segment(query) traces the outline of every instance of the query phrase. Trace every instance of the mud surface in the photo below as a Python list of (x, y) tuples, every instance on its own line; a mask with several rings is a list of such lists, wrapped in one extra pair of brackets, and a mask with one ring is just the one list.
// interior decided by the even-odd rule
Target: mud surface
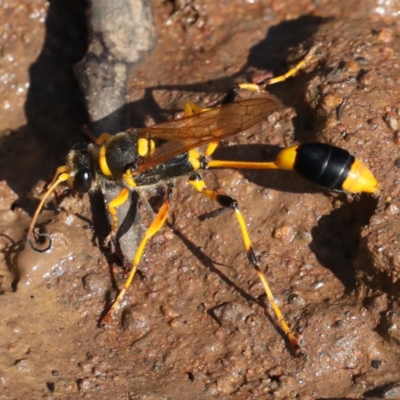
[[(400, 398), (399, 340), (400, 310), (398, 301), (400, 264), (399, 181), (400, 28), (396, 3), (366, 2), (310, 2), (238, 1), (226, 2), (200, 1), (153, 2), (158, 44), (132, 71), (128, 86), (129, 100), (120, 112), (131, 117), (126, 126), (140, 127), (176, 117), (188, 99), (207, 107), (221, 99), (227, 87), (267, 73), (278, 75), (304, 56), (312, 45), (318, 46), (314, 59), (295, 78), (269, 88), (286, 106), (257, 127), (222, 143), (214, 158), (251, 160), (272, 157), (278, 148), (297, 142), (321, 141), (344, 147), (364, 161), (377, 176), (382, 188), (381, 196), (348, 197), (324, 192), (291, 173), (279, 171), (209, 171), (202, 174), (209, 187), (227, 193), (238, 200), (255, 247), (278, 302), (292, 329), (302, 337), (301, 344), (308, 358), (293, 358), (266, 300), (260, 282), (246, 258), (236, 220), (228, 213), (201, 223), (196, 217), (217, 208), (213, 203), (193, 191), (183, 178), (176, 182), (167, 226), (149, 243), (139, 271), (110, 327), (103, 329), (96, 325), (128, 275), (112, 253), (98, 245), (108, 232), (99, 201), (58, 191), (59, 211), (55, 212), (50, 202), (38, 222), (54, 238), (51, 252), (34, 253), (25, 242), (27, 227), (45, 187), (73, 142), (82, 141), (81, 126), (88, 121), (85, 103), (72, 69), (84, 56), (88, 43), (84, 3), (55, 1), (49, 6), (40, 1), (24, 6), (12, 1), (0, 6), (1, 23), (13, 39), (2, 39), (1, 76), (8, 77), (1, 80), (2, 127), (0, 167), (1, 290), (0, 399), (200, 399), (212, 397), (240, 399), (263, 398)], [(149, 217), (141, 204), (142, 228), (149, 225)], [(154, 195), (151, 204), (160, 205)]]

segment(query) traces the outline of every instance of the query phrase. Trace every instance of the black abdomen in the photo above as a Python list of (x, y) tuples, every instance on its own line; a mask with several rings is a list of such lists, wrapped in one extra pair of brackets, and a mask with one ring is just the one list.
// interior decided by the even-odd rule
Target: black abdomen
[(342, 190), (342, 185), (349, 173), (351, 167), (355, 159), (350, 153), (343, 149), (325, 144), (315, 143), (303, 144), (298, 147), (294, 167), (295, 171), (304, 178), (312, 182), (329, 189)]

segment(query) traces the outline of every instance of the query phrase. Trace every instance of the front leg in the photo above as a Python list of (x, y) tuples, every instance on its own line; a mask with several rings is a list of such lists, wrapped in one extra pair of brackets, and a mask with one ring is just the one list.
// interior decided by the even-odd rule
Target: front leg
[(146, 245), (149, 239), (150, 239), (162, 228), (165, 223), (168, 213), (172, 191), (172, 189), (168, 187), (165, 197), (164, 202), (152, 223), (145, 233), (143, 238), (140, 243), (132, 263), (132, 268), (128, 277), (125, 283), (118, 296), (105, 316), (101, 322), (104, 324), (108, 324), (111, 318), (119, 306), (126, 292), (129, 288), (137, 270), (137, 268), (140, 263)]
[(130, 193), (129, 189), (124, 187), (116, 197), (110, 202), (109, 202), (107, 207), (110, 214), (112, 218), (112, 225), (110, 234), (107, 236), (104, 242), (104, 245), (107, 246), (111, 239), (114, 238), (118, 229), (118, 222), (117, 211), (118, 207), (122, 206), (129, 198)]

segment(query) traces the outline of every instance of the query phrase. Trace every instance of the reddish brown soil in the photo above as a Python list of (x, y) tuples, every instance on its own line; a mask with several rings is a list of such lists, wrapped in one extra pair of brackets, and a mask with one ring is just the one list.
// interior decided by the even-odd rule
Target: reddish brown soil
[[(40, 216), (39, 225), (54, 238), (51, 252), (34, 253), (25, 242), (26, 231), (43, 189), (73, 142), (80, 140), (80, 128), (87, 119), (82, 96), (71, 69), (85, 54), (84, 8), (55, 2), (48, 7), (46, 23), (33, 15), (44, 15), (45, 3), (39, 1), (28, 7), (11, 1), (0, 9), (1, 20), (13, 39), (2, 41), (2, 75), (15, 74), (16, 86), (3, 79), (0, 94), (10, 105), (2, 108), (0, 211), (1, 249), (0, 399), (201, 399), (211, 397), (240, 399), (263, 398), (400, 398), (400, 394), (398, 277), (400, 272), (398, 167), (399, 163), (400, 28), (394, 3), (381, 9), (373, 2), (319, 2), (319, 9), (312, 2), (244, 1), (220, 2), (203, 0), (154, 3), (159, 45), (132, 72), (129, 87), (130, 125), (137, 127), (174, 117), (188, 99), (205, 106), (214, 104), (231, 84), (268, 72), (280, 74), (302, 57), (313, 44), (317, 46), (315, 58), (294, 78), (269, 88), (286, 106), (257, 127), (222, 143), (215, 156), (219, 158), (251, 159), (268, 157), (277, 148), (298, 142), (321, 141), (344, 147), (364, 161), (377, 176), (383, 190), (380, 198), (366, 195), (352, 198), (323, 191), (287, 171), (208, 171), (202, 175), (210, 188), (226, 192), (239, 200), (254, 245), (278, 303), (293, 330), (301, 335), (306, 358), (293, 358), (269, 307), (258, 278), (246, 258), (236, 220), (228, 213), (201, 223), (196, 217), (217, 207), (192, 190), (183, 178), (176, 182), (167, 226), (149, 242), (139, 271), (111, 325), (104, 330), (96, 325), (127, 275), (110, 252), (98, 247), (98, 237), (106, 234), (103, 222), (95, 222), (96, 232), (86, 228), (93, 223), (89, 198), (60, 194), (60, 211), (56, 213), (50, 205)], [(30, 89), (23, 109), (17, 87), (26, 86), (29, 69)], [(140, 206), (143, 228), (149, 224), (146, 211)]]

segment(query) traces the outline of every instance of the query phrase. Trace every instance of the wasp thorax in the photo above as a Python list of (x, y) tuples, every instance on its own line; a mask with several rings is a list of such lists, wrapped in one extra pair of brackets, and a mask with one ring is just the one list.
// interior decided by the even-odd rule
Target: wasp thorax
[(128, 133), (120, 133), (113, 137), (111, 141), (107, 145), (105, 155), (107, 166), (114, 178), (120, 178), (125, 173), (128, 168), (134, 167), (141, 158), (140, 154), (138, 152), (138, 137), (133, 131)]

